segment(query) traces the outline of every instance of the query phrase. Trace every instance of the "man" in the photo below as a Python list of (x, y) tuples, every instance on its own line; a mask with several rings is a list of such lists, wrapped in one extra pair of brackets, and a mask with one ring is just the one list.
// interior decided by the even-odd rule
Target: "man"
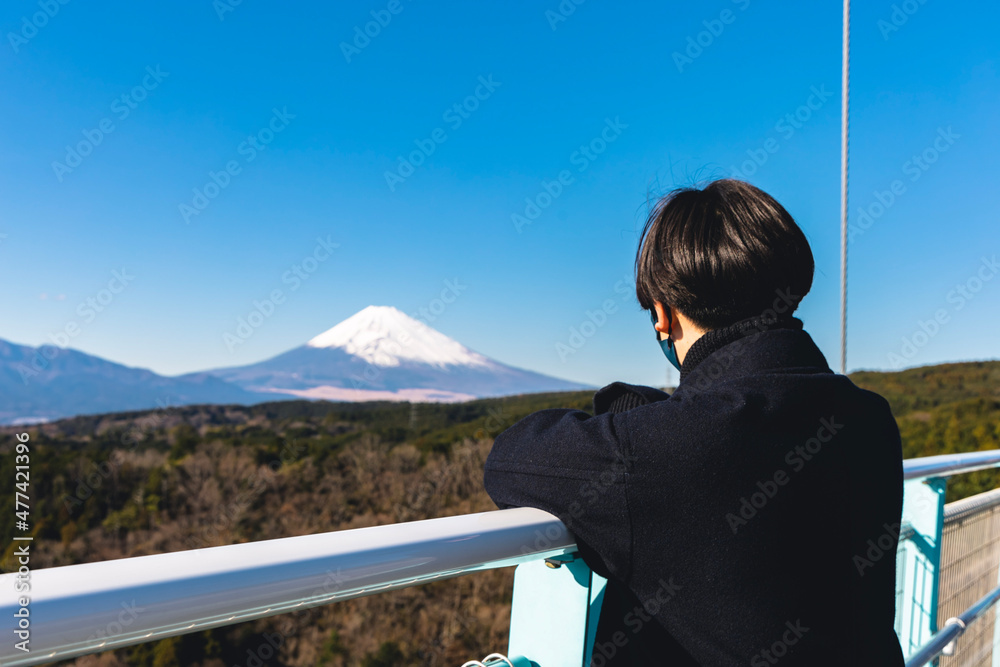
[(657, 204), (644, 228), (636, 260), (636, 290), (639, 304), (650, 313), (661, 349), (682, 374), (675, 393), (615, 382), (594, 394), (594, 416), (578, 410), (545, 410), (528, 416), (497, 437), (485, 467), (485, 488), (500, 508), (531, 505), (558, 516), (575, 536), (583, 560), (608, 580), (592, 665), (732, 666), (737, 665), (842, 665), (903, 666), (903, 657), (894, 629), (895, 559), (865, 560), (868, 541), (890, 536), (895, 551), (902, 506), (902, 456), (899, 432), (886, 400), (834, 372), (793, 313), (811, 286), (814, 266), (808, 241), (787, 211), (768, 194), (744, 182), (726, 179), (671, 193)]

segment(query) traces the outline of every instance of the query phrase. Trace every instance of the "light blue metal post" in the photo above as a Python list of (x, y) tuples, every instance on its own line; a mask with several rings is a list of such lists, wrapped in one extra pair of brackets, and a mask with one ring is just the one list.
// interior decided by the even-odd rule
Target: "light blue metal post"
[(590, 661), (606, 580), (593, 572), (575, 553), (547, 560), (554, 568), (541, 559), (521, 564), (516, 568), (513, 595), (508, 656), (517, 667), (587, 667)]
[(942, 478), (908, 479), (904, 484), (903, 525), (909, 524), (913, 531), (909, 538), (900, 542), (897, 563), (897, 589), (900, 593), (896, 622), (896, 630), (905, 655), (910, 656), (937, 631), (937, 617), (941, 540), (943, 524), (946, 479)]

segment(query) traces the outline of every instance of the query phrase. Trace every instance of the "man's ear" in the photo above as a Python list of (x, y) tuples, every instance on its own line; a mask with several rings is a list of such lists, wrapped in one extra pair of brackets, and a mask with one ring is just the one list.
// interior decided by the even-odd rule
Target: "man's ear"
[(672, 315), (672, 309), (658, 301), (654, 303), (654, 308), (657, 314), (657, 321), (653, 328), (665, 334), (670, 328), (668, 324)]

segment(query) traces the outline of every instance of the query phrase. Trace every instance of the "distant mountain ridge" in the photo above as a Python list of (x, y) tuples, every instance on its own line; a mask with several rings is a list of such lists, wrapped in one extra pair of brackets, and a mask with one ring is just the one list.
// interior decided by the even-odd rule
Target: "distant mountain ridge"
[(583, 389), (587, 386), (502, 364), (472, 350), (391, 306), (369, 306), (299, 347), (262, 362), (238, 367), (214, 369), (181, 377), (196, 378), (211, 375), (252, 392), (285, 394), (303, 398), (358, 401), (369, 400), (404, 400), (424, 402), (452, 402), (492, 396)]
[(114, 412), (200, 403), (230, 403), (251, 404), (274, 399), (273, 395), (258, 395), (213, 377), (180, 379), (162, 376), (147, 369), (129, 367), (72, 349), (52, 346), (31, 347), (0, 340), (0, 424), (44, 422), (79, 414)]
[(351, 401), (382, 400), (424, 402), (457, 402), (483, 397), (582, 389), (587, 386), (502, 364), (472, 350), (391, 306), (369, 306), (296, 348), (258, 363), (166, 377), (147, 369), (129, 367), (75, 350), (45, 345), (36, 348), (0, 340), (0, 424), (43, 422), (80, 414), (105, 413), (194, 404), (252, 404), (268, 401), (300, 398)]

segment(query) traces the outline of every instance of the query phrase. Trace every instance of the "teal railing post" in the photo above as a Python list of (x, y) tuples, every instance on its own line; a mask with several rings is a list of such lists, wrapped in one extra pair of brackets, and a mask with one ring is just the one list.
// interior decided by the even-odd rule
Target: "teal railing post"
[(910, 656), (937, 631), (938, 589), (946, 478), (930, 478), (904, 481), (904, 498), (902, 524), (912, 527), (912, 536), (900, 541), (897, 554), (897, 588), (899, 595), (896, 619), (896, 631), (905, 655)]
[(544, 560), (535, 560), (518, 565), (515, 571), (508, 656), (517, 667), (589, 667), (606, 580), (592, 571), (577, 554), (573, 553)]

